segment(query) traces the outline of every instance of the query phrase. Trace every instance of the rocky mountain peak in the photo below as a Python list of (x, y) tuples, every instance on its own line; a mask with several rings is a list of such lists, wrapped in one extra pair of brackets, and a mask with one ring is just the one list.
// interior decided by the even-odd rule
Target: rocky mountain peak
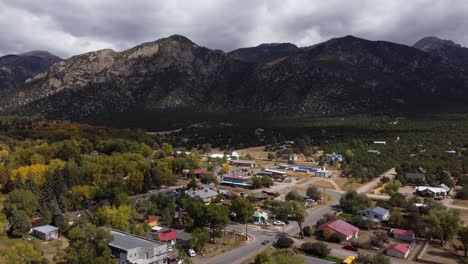
[(439, 57), (450, 63), (468, 65), (468, 48), (463, 47), (459, 44), (456, 43), (451, 40), (440, 39), (440, 38), (434, 36), (430, 36), (421, 39), (414, 44), (413, 47), (428, 53), (434, 56)]

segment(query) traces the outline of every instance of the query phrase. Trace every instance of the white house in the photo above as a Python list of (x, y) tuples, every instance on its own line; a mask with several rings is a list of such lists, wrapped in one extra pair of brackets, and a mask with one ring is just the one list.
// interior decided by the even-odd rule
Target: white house
[(318, 177), (322, 177), (327, 178), (331, 176), (331, 172), (329, 171), (324, 168), (322, 168), (318, 169), (315, 173), (315, 176)]

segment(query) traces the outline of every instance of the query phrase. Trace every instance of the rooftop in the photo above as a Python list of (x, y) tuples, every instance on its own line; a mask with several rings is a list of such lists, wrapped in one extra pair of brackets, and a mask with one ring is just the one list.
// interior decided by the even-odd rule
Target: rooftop
[(391, 232), (393, 234), (401, 235), (406, 236), (413, 236), (416, 234), (412, 231), (400, 229), (392, 229)]
[(386, 209), (378, 206), (373, 208), (372, 207), (371, 211), (380, 215), (384, 215), (389, 213), (389, 210)]
[(354, 234), (360, 230), (356, 227), (340, 219), (338, 219), (326, 223), (322, 225), (318, 228), (318, 230), (322, 230), (326, 228), (330, 228), (336, 232), (343, 234), (347, 236), (350, 236)]
[(410, 246), (408, 244), (400, 243), (395, 243), (397, 244), (393, 244), (388, 247), (387, 250), (393, 249), (398, 251), (404, 254), (405, 254), (410, 250)]
[(195, 190), (192, 189), (184, 191), (186, 192), (184, 193), (192, 198), (198, 196), (203, 199), (208, 198), (210, 198), (218, 195), (218, 193), (212, 190), (208, 189), (203, 189)]
[(124, 250), (128, 251), (129, 250), (140, 247), (145, 247), (147, 248), (164, 246), (166, 245), (160, 242), (136, 236), (123, 232), (116, 230), (110, 230), (109, 233), (113, 236), (114, 240), (109, 243), (109, 247), (110, 246)]
[(59, 230), (58, 229), (57, 227), (49, 225), (43, 225), (45, 226), (41, 226), (33, 228), (33, 230), (43, 233), (47, 233), (55, 231)]

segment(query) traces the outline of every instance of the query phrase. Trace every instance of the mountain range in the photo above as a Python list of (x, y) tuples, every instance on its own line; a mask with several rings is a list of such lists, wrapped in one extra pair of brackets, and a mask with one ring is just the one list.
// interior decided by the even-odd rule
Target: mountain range
[(37, 74), (48, 70), (51, 65), (61, 60), (62, 59), (46, 51), (32, 51), (14, 55), (8, 55), (0, 57), (0, 94), (19, 87), (24, 84), (25, 80)]
[[(433, 37), (422, 39), (412, 47), (384, 41), (371, 41), (351, 36), (333, 39), (313, 46), (300, 48), (290, 43), (263, 44), (256, 47), (239, 49), (228, 53), (203, 47), (180, 35), (173, 35), (120, 52), (108, 49), (77, 55), (65, 60), (50, 56), (46, 56), (53, 65), (38, 74), (24, 74), (10, 82), (0, 82), (2, 90), (8, 91), (1, 94), (0, 112), (4, 114), (38, 115), (50, 118), (102, 123), (125, 122), (115, 116), (126, 115), (147, 117), (146, 123), (157, 122), (158, 118), (172, 112), (187, 113), (215, 113), (269, 116), (305, 114), (322, 115), (364, 113), (398, 113), (403, 112), (448, 110), (452, 107), (463, 107), (468, 101), (468, 70), (462, 56), (466, 48)], [(13, 55), (23, 60), (30, 55)]]

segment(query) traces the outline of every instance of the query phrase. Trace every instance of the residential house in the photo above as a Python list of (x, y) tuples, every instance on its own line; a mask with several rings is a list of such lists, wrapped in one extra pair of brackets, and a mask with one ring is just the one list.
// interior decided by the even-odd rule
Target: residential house
[(159, 241), (166, 243), (167, 243), (171, 246), (173, 246), (176, 244), (177, 236), (177, 232), (175, 229), (169, 228), (162, 228), (154, 232), (158, 237)]
[(185, 195), (189, 196), (191, 198), (199, 197), (206, 203), (210, 203), (218, 194), (218, 193), (212, 190), (208, 189), (201, 189), (193, 190), (195, 189), (185, 190)]
[(233, 174), (229, 173), (221, 176), (221, 184), (230, 185), (240, 187), (249, 187), (252, 185), (248, 183), (246, 183), (250, 180), (251, 176), (247, 175), (245, 175)]
[(386, 250), (386, 254), (389, 256), (395, 257), (397, 258), (406, 259), (408, 256), (411, 250), (410, 245), (402, 243), (397, 243), (389, 246)]
[(323, 231), (327, 229), (331, 229), (335, 234), (343, 240), (349, 240), (353, 238), (357, 238), (358, 236), (359, 228), (356, 227), (340, 219), (330, 221), (318, 227), (317, 231), (318, 231), (323, 234)]
[(413, 242), (415, 239), (415, 233), (412, 231), (400, 229), (391, 229), (390, 231), (390, 235), (396, 239), (397, 239), (409, 242)]
[(376, 222), (387, 221), (389, 220), (390, 214), (389, 210), (386, 209), (378, 206), (373, 208), (368, 208), (362, 211), (360, 211), (362, 218), (371, 220)]
[(282, 155), (283, 159), (290, 160), (290, 161), (294, 161), (298, 160), (298, 155), (294, 153), (290, 153), (292, 154), (284, 154)]
[(405, 173), (405, 177), (407, 181), (412, 182), (424, 182), (425, 180), (425, 174), (423, 173)]
[(256, 161), (252, 160), (232, 160), (228, 163), (232, 166), (238, 167), (253, 168), (258, 167), (258, 163)]
[(441, 197), (445, 198), (447, 195), (447, 190), (441, 187), (431, 187), (423, 186), (419, 186), (415, 188), (418, 195), (426, 197), (430, 197), (434, 198), (437, 197)]
[(258, 210), (252, 215), (254, 224), (262, 224), (267, 222), (268, 220), (268, 213), (265, 212), (260, 210)]
[(167, 263), (168, 253), (167, 245), (157, 241), (116, 230), (111, 229), (109, 232), (113, 239), (108, 245), (110, 246), (112, 256), (117, 259), (119, 264), (163, 264)]
[(450, 194), (450, 193), (452, 189), (445, 184), (441, 183), (443, 184), (440, 184), (440, 187), (444, 189), (445, 191), (446, 189), (446, 193), (449, 194)]
[(59, 234), (59, 230), (57, 227), (49, 225), (46, 225), (42, 226), (34, 227), (32, 230), (32, 234), (42, 240), (47, 241), (55, 239), (57, 239)]
[(315, 176), (318, 177), (320, 177), (327, 178), (331, 176), (331, 172), (325, 169), (325, 168), (321, 168), (319, 169), (315, 172)]

